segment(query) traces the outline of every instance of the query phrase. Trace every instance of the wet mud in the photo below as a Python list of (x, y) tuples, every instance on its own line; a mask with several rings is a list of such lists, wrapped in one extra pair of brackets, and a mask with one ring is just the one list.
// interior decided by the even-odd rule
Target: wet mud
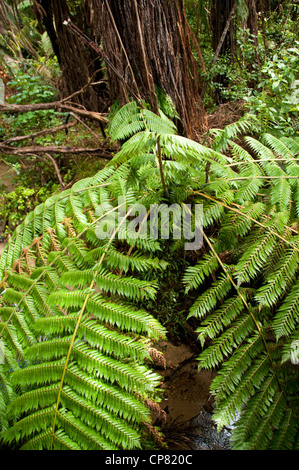
[(168, 446), (169, 450), (187, 449), (198, 450), (226, 450), (230, 449), (229, 438), (230, 434), (229, 430), (224, 430), (219, 434), (212, 418), (212, 413), (214, 406), (214, 399), (210, 392), (211, 381), (215, 376), (214, 372), (203, 370), (198, 372), (198, 364), (196, 358), (198, 356), (190, 346), (185, 344), (174, 345), (170, 342), (161, 342), (155, 347), (164, 354), (165, 361), (162, 367), (158, 368), (158, 372), (162, 377), (163, 399), (160, 403), (160, 407), (164, 411), (164, 415), (156, 420), (156, 424), (160, 426)]

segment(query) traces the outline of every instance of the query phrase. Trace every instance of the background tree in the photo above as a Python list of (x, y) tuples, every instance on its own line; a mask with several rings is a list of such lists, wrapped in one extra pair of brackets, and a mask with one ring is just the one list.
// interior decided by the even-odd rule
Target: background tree
[[(103, 40), (103, 51), (113, 66), (107, 69), (111, 105), (117, 98), (122, 105), (129, 100), (128, 84), (132, 84), (133, 89), (139, 97), (146, 100), (154, 111), (158, 112), (158, 104), (155, 86), (159, 87), (171, 97), (181, 121), (182, 131), (191, 138), (206, 128), (205, 113), (200, 96), (198, 72), (198, 66), (192, 54), (190, 31), (186, 18), (184, 2), (179, 0), (170, 3), (165, 0), (156, 0), (152, 2), (143, 1), (138, 3), (134, 0), (122, 3), (113, 0), (96, 2), (92, 0), (83, 4), (79, 7), (87, 9), (86, 22), (79, 23), (83, 33), (88, 35), (98, 44)], [(47, 30), (61, 66), (64, 91), (69, 94), (87, 82), (98, 64), (96, 53), (91, 53), (86, 47), (62, 22), (70, 18), (76, 25), (76, 16), (69, 10), (66, 1), (48, 0), (35, 0), (35, 11)], [(93, 101), (92, 96), (89, 101)]]
[[(40, 23), (46, 30), (51, 41), (53, 49), (60, 65), (61, 73), (61, 77), (60, 90), (63, 97), (68, 96), (84, 87), (90, 80), (93, 75), (98, 71), (97, 78), (101, 79), (101, 65), (98, 59), (98, 55), (92, 50), (88, 48), (67, 28), (63, 25), (63, 21), (71, 17), (72, 14), (65, 0), (60, 1), (56, 0), (34, 0), (34, 12)], [(75, 99), (85, 105), (88, 109), (97, 111), (103, 107), (101, 100), (100, 88), (90, 88)], [(81, 26), (86, 31), (89, 26), (90, 15), (83, 15), (83, 5), (80, 3), (80, 10), (76, 12), (78, 17), (81, 17)]]

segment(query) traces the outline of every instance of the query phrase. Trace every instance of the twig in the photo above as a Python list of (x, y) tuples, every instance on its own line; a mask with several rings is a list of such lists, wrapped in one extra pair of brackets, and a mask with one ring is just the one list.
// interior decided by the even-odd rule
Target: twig
[(76, 125), (76, 121), (72, 122), (68, 124), (64, 124), (56, 127), (55, 128), (47, 129), (26, 135), (14, 137), (6, 140), (1, 143), (5, 145), (16, 142), (20, 142), (25, 140), (34, 139), (37, 137), (45, 135), (54, 134), (61, 131), (66, 130)]
[(32, 156), (40, 159), (46, 162), (47, 162), (47, 159), (50, 160), (50, 161), (52, 164), (56, 173), (58, 180), (60, 184), (60, 189), (63, 190), (65, 189), (65, 184), (62, 178), (57, 164), (55, 160), (50, 154), (46, 153), (45, 154), (47, 158), (48, 159), (36, 154), (32, 154)]
[[(236, 8), (237, 4), (235, 1), (234, 4), (227, 20), (222, 34), (215, 52), (210, 68), (210, 70), (213, 68), (218, 58), (227, 33), (234, 15)], [(202, 100), (204, 98), (203, 97), (205, 93), (207, 85), (207, 83), (205, 83), (201, 95)]]
[(3, 112), (13, 114), (20, 113), (24, 113), (32, 111), (43, 110), (48, 110), (53, 109), (62, 112), (64, 111), (69, 112), (74, 112), (81, 116), (101, 122), (107, 124), (108, 120), (104, 114), (79, 108), (76, 107), (61, 101), (54, 101), (56, 102), (46, 103), (30, 104), (26, 105), (0, 104), (0, 112), (3, 113)]

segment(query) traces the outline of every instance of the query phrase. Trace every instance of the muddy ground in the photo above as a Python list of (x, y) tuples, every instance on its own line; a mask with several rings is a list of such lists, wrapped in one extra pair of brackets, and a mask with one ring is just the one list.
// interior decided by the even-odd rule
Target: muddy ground
[(164, 398), (159, 404), (164, 413), (156, 419), (156, 424), (160, 426), (165, 436), (169, 450), (187, 449), (198, 450), (229, 450), (229, 430), (225, 430), (218, 434), (215, 424), (212, 419), (212, 414), (214, 403), (210, 390), (211, 381), (215, 376), (214, 372), (203, 370), (198, 372), (198, 364), (196, 359), (199, 353), (186, 343), (177, 345), (164, 341), (154, 346), (164, 354), (164, 362), (160, 360), (160, 367), (158, 363), (158, 372), (162, 378), (162, 383), (161, 387), (164, 392)]
[[(7, 191), (12, 191), (14, 187), (13, 179), (14, 173), (12, 168), (7, 165), (0, 159), (0, 186), (3, 185), (9, 190)], [(5, 244), (3, 241), (2, 243), (0, 238), (0, 240), (0, 256), (4, 248)], [(1, 237), (2, 232), (4, 227), (1, 226), (1, 223), (0, 226), (0, 237)]]

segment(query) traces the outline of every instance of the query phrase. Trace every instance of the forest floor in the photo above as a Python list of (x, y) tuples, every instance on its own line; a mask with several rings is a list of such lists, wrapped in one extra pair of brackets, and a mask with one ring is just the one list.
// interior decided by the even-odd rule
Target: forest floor
[(211, 380), (216, 376), (214, 372), (204, 370), (198, 371), (197, 355), (191, 345), (183, 343), (174, 345), (171, 341), (163, 341), (154, 346), (163, 353), (165, 361), (157, 371), (161, 376), (162, 380), (161, 387), (163, 391), (163, 399), (159, 404), (164, 413), (157, 417), (155, 424), (160, 426), (170, 450), (188, 449), (199, 450), (229, 450), (229, 430), (224, 430), (218, 435), (215, 423), (212, 420), (212, 414), (214, 401), (210, 391)]
[[(184, 449), (203, 450), (229, 450), (229, 430), (225, 430), (218, 434), (215, 424), (212, 420), (213, 398), (210, 392), (210, 386), (215, 373), (203, 370), (198, 372), (198, 364), (196, 359), (198, 355), (192, 345), (184, 343), (176, 344), (169, 340), (155, 345), (156, 349), (162, 352), (164, 358), (162, 366), (156, 365), (156, 372), (161, 375), (161, 388), (163, 392), (163, 400), (159, 403), (162, 416), (158, 412), (154, 419), (154, 425), (160, 427), (170, 450)], [(210, 128), (222, 128), (226, 125), (236, 121), (244, 114), (244, 101), (226, 103), (217, 107), (213, 114), (209, 115), (208, 120)], [(9, 192), (14, 189), (12, 169), (0, 160), (0, 183), (6, 186)], [(5, 242), (0, 242), (0, 256), (5, 246)], [(0, 225), (0, 236), (3, 229)]]

